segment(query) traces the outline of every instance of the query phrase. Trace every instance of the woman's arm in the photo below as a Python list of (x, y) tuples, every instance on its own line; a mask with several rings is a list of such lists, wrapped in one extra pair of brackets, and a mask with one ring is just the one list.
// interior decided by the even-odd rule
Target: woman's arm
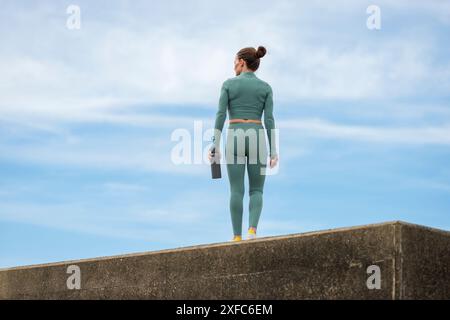
[(220, 145), (221, 133), (223, 129), (224, 123), (225, 122), (227, 109), (229, 105), (229, 99), (227, 81), (222, 84), (219, 101), (219, 106), (218, 110), (216, 114), (216, 119), (215, 121), (213, 141), (214, 143), (213, 147), (217, 148), (215, 152), (220, 151)]
[(275, 130), (275, 122), (273, 114), (273, 93), (272, 89), (270, 85), (268, 85), (269, 90), (267, 94), (264, 106), (264, 124), (266, 129), (269, 142), (270, 152), (270, 157), (273, 158), (277, 156), (277, 149), (275, 139), (276, 141)]

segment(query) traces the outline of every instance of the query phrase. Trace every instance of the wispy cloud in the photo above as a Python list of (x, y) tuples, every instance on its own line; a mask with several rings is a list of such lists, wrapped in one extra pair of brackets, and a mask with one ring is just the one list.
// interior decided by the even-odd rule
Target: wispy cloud
[[(79, 232), (99, 236), (130, 239), (170, 243), (174, 238), (178, 242), (181, 235), (191, 234), (186, 238), (201, 238), (200, 229), (214, 229), (214, 225), (220, 222), (220, 208), (216, 203), (222, 203), (225, 199), (219, 199), (213, 194), (200, 200), (201, 195), (205, 194), (205, 190), (182, 191), (174, 195), (167, 197), (166, 201), (154, 202), (150, 205), (142, 203), (122, 205), (114, 208), (104, 208), (99, 210), (97, 203), (89, 202), (85, 199), (79, 201), (60, 204), (10, 203), (0, 203), (0, 220), (19, 222), (74, 232)], [(196, 223), (199, 227), (194, 231)], [(226, 217), (222, 214), (222, 219)]]
[[(434, 57), (436, 42), (426, 33), (412, 35), (386, 33), (375, 39), (367, 30), (342, 37), (339, 43), (327, 41), (335, 35), (331, 32), (321, 34), (307, 15), (316, 10), (336, 10), (343, 6), (321, 2), (314, 4), (283, 2), (269, 2), (250, 16), (237, 14), (222, 6), (223, 15), (216, 17), (220, 20), (198, 33), (194, 17), (202, 18), (218, 4), (201, 4), (184, 26), (174, 20), (159, 26), (151, 24), (145, 28), (136, 28), (136, 24), (143, 24), (148, 21), (147, 16), (135, 10), (121, 17), (124, 23), (120, 27), (98, 17), (91, 21), (87, 14), (85, 24), (78, 37), (62, 26), (56, 29), (54, 24), (41, 24), (51, 7), (54, 15), (63, 8), (47, 6), (41, 14), (29, 15), (29, 26), (38, 25), (38, 33), (53, 34), (51, 38), (43, 38), (42, 54), (30, 55), (26, 49), (31, 36), (26, 29), (21, 29), (21, 35), (10, 39), (8, 53), (0, 54), (0, 69), (2, 70), (0, 116), (31, 116), (53, 118), (95, 118), (105, 112), (125, 105), (146, 104), (150, 108), (158, 104), (195, 104), (216, 107), (221, 82), (232, 75), (232, 59), (240, 44), (234, 35), (239, 34), (246, 42), (263, 43), (270, 50), (258, 75), (274, 84), (277, 99), (284, 103), (292, 103), (302, 99), (331, 99), (392, 98), (426, 92), (447, 92), (449, 87), (450, 65), (444, 61), (437, 63)], [(360, 19), (363, 27), (366, 17), (365, 8), (351, 5), (350, 9), (341, 9), (340, 13), (328, 16), (327, 24), (342, 28), (342, 19)], [(17, 24), (23, 12), (11, 10), (10, 17), (4, 23)], [(440, 10), (429, 10), (430, 14), (442, 16), (442, 9), (449, 9), (434, 2), (429, 6)], [(174, 14), (184, 14), (183, 8), (191, 7), (190, 3), (177, 2), (178, 9)], [(120, 9), (112, 4), (105, 8), (107, 16)], [(418, 1), (407, 4), (410, 9), (423, 7)], [(62, 54), (61, 42), (68, 51), (73, 50), (74, 54)], [(246, 28), (256, 24), (259, 28)], [(50, 60), (45, 54), (56, 57)], [(193, 30), (187, 38), (187, 30)], [(386, 3), (386, 11), (391, 7)]]
[(373, 126), (347, 125), (342, 125), (321, 119), (303, 119), (293, 120), (286, 120), (278, 121), (281, 136), (284, 130), (298, 130), (303, 138), (307, 136), (312, 137), (316, 137), (370, 142), (377, 143), (393, 143), (409, 145), (436, 144), (450, 145), (450, 124), (443, 126), (435, 126), (409, 127), (404, 128), (394, 127)]

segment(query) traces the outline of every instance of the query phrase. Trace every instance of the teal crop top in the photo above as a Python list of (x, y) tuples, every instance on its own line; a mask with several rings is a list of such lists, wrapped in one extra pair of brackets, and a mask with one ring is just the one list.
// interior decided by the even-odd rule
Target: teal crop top
[(220, 139), (226, 117), (227, 108), (229, 112), (229, 119), (250, 119), (261, 120), (264, 110), (264, 126), (267, 132), (271, 157), (277, 155), (275, 141), (275, 137), (271, 136), (276, 132), (271, 130), (275, 128), (275, 123), (273, 115), (273, 94), (271, 86), (266, 82), (258, 78), (252, 71), (247, 72), (242, 72), (237, 76), (228, 79), (223, 82), (221, 89), (219, 101), (219, 108), (216, 115), (215, 126), (215, 133), (213, 137), (214, 146), (220, 151)]

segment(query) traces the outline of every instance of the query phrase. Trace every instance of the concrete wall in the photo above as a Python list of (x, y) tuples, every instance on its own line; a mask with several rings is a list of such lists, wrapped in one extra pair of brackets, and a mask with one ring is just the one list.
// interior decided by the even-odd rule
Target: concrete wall
[[(402, 222), (389, 222), (378, 224), (248, 240), (236, 243), (228, 242), (135, 254), (4, 269), (0, 270), (0, 299), (427, 299), (431, 298), (450, 299), (450, 232), (425, 227)], [(72, 275), (67, 273), (67, 267), (74, 264), (80, 268), (80, 289), (67, 289), (67, 279)], [(370, 276), (366, 269), (372, 265), (379, 266), (380, 289), (368, 289), (367, 281)]]

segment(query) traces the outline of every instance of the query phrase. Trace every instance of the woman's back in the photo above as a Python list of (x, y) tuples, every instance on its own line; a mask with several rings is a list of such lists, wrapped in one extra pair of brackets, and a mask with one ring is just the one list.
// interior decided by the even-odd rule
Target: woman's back
[(216, 150), (220, 149), (220, 137), (226, 117), (227, 109), (229, 113), (229, 119), (249, 119), (260, 120), (264, 112), (264, 123), (269, 141), (270, 155), (271, 157), (277, 154), (275, 142), (272, 137), (272, 133), (275, 128), (275, 123), (273, 115), (273, 94), (271, 86), (266, 82), (260, 79), (252, 72), (241, 72), (238, 76), (225, 80), (222, 85), (219, 101), (219, 107), (216, 115), (214, 139), (214, 143)]
[(262, 116), (266, 99), (270, 91), (270, 87), (267, 83), (260, 79), (252, 72), (243, 72), (234, 78), (230, 78), (226, 81), (228, 89), (229, 105), (229, 113), (230, 119), (242, 118), (247, 119), (254, 119), (259, 120)]

